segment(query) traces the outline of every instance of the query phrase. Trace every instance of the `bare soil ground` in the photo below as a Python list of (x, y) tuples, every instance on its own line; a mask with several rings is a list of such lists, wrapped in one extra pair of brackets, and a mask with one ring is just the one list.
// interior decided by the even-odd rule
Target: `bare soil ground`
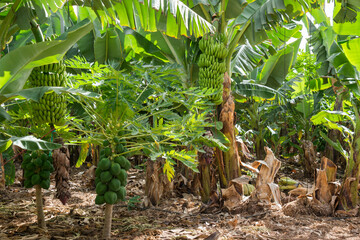
[[(233, 215), (224, 212), (216, 211), (210, 214), (201, 213), (202, 204), (198, 197), (188, 194), (177, 194), (177, 196), (164, 200), (159, 207), (141, 208), (141, 204), (133, 201), (132, 207), (124, 203), (115, 204), (114, 209), (112, 231), (112, 239), (248, 239), (360, 239), (360, 217), (343, 218), (308, 216), (289, 217), (284, 215), (281, 210), (260, 212), (253, 215), (247, 215), (243, 214)], [(86, 183), (83, 176), (85, 168), (72, 170), (71, 185), (72, 196), (67, 205), (62, 205), (60, 201), (54, 198), (55, 193), (54, 180), (49, 190), (44, 190), (45, 212), (47, 231), (38, 230), (36, 221), (35, 190), (20, 187), (19, 181), (5, 191), (0, 192), (0, 240), (15, 239), (101, 239), (101, 233), (103, 221), (103, 206), (94, 205), (95, 193), (94, 188)], [(129, 173), (127, 189), (128, 193), (127, 200), (140, 195), (140, 202), (143, 197), (143, 189), (145, 182), (144, 171), (132, 169)]]

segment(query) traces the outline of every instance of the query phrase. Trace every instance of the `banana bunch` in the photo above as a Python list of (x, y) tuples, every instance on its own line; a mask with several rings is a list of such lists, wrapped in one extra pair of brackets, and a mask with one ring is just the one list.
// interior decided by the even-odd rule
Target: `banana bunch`
[(50, 86), (56, 86), (61, 87), (65, 86), (66, 81), (65, 83), (66, 78), (65, 73), (65, 66), (63, 62), (64, 61), (60, 61), (62, 62), (45, 65), (39, 67), (34, 69), (28, 79), (33, 87)]
[(225, 59), (228, 53), (225, 42), (226, 42), (226, 36), (223, 34), (218, 34), (216, 35), (206, 35), (201, 39), (199, 43), (199, 47), (202, 52), (199, 58), (198, 64), (199, 68), (199, 85), (200, 87), (214, 90), (217, 94), (210, 96), (210, 100), (219, 105), (222, 101), (223, 83), (224, 74), (226, 70), (226, 66)]
[[(32, 101), (31, 103), (33, 119), (38, 123), (51, 123), (57, 125), (65, 125), (66, 103), (65, 96), (61, 94), (61, 95), (52, 92), (44, 94), (42, 98), (38, 102)], [(62, 59), (60, 62), (56, 63), (49, 64), (34, 68), (28, 79), (32, 87), (50, 86), (59, 87), (66, 87), (66, 74), (65, 70), (66, 68)], [(54, 40), (54, 36), (45, 40), (47, 41)]]
[(52, 92), (51, 93), (47, 93), (41, 98), (39, 102), (32, 102), (32, 109), (34, 114), (33, 118), (36, 122), (43, 123), (52, 123), (56, 125), (64, 125), (65, 121), (64, 117), (66, 113), (66, 107), (65, 96), (56, 94), (57, 93)]

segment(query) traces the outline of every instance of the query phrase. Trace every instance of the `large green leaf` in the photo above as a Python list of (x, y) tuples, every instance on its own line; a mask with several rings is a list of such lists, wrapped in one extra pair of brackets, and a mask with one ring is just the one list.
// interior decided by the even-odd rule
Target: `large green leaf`
[(344, 53), (352, 65), (354, 65), (360, 72), (360, 38), (355, 38), (357, 39), (353, 39), (342, 45)]
[(325, 133), (321, 132), (320, 133), (320, 134), (325, 140), (330, 145), (343, 156), (347, 161), (349, 158), (349, 153), (342, 147), (340, 142), (338, 141), (340, 140), (336, 140), (336, 142), (335, 142), (328, 137), (327, 136)]
[(6, 111), (3, 107), (0, 107), (0, 122), (1, 122), (6, 119), (7, 120), (11, 120), (11, 117)]
[[(360, 35), (360, 21), (355, 19), (357, 15), (356, 12), (346, 6), (347, 3), (346, 4), (343, 0), (342, 2), (335, 1), (335, 6), (333, 11), (334, 15), (334, 25), (333, 27), (335, 32), (340, 35)], [(355, 3), (359, 4), (359, 0), (349, 0), (345, 2), (347, 2)], [(344, 2), (345, 6), (343, 8), (342, 5)]]
[[(15, 145), (23, 149), (30, 150), (30, 151), (39, 150), (52, 150), (57, 149), (61, 147), (61, 144), (53, 143), (42, 140), (37, 138), (33, 136), (18, 137), (14, 137), (14, 136), (9, 139), (12, 141), (13, 145)], [(0, 146), (1, 146), (5, 144), (10, 140), (0, 140)]]
[(14, 21), (16, 11), (20, 8), (23, 1), (21, 0), (15, 0), (13, 4), (11, 5), (7, 5), (7, 9), (3, 10), (4, 13), (5, 11), (5, 17), (0, 23), (0, 49), (3, 50), (1, 49), (5, 48), (5, 44), (8, 40), (8, 37), (9, 29), (13, 23)]
[(120, 62), (123, 60), (122, 57), (123, 51), (120, 40), (119, 36), (114, 28), (109, 28), (105, 33), (103, 36), (96, 38), (94, 45), (95, 60), (99, 62), (101, 64), (103, 64), (109, 61), (113, 61)]
[(244, 76), (251, 72), (252, 70), (262, 64), (264, 58), (268, 58), (270, 55), (275, 53), (275, 51), (271, 45), (263, 43), (259, 45), (255, 46), (251, 46), (249, 42), (247, 41), (246, 40), (245, 44), (239, 45), (236, 50), (235, 54), (231, 62), (231, 66), (233, 74), (234, 73), (239, 73), (239, 74)]
[[(166, 54), (171, 54), (171, 50), (167, 48), (168, 51), (166, 53), (163, 49), (166, 45), (166, 43), (163, 37), (160, 32), (154, 33), (152, 33), (140, 31), (136, 31), (127, 27), (124, 27), (123, 30), (126, 36), (126, 37), (133, 36), (136, 40), (136, 45), (143, 50), (147, 54), (153, 56), (162, 60), (164, 61), (168, 60), (165, 57)], [(157, 33), (159, 37), (155, 37)]]
[(31, 29), (30, 21), (36, 16), (40, 23), (44, 23), (49, 17), (53, 13), (57, 12), (61, 8), (62, 8), (66, 0), (26, 0), (28, 1), (21, 0), (17, 0), (12, 2), (11, 0), (4, 11), (8, 11), (5, 18), (1, 23), (0, 28), (0, 48), (4, 47), (4, 44), (12, 34), (9, 30), (15, 27), (22, 29)]
[(53, 13), (57, 12), (58, 10), (64, 6), (65, 2), (68, 2), (65, 0), (31, 0), (31, 3), (36, 13), (36, 15), (40, 20), (41, 24), (42, 23), (46, 21), (48, 16), (49, 16)]
[(242, 25), (251, 20), (253, 25), (254, 31), (258, 32), (266, 29), (267, 30), (274, 28), (279, 22), (284, 21), (289, 21), (290, 19), (303, 14), (307, 11), (307, 1), (276, 0), (255, 0), (246, 6), (242, 14), (238, 16), (235, 20), (235, 25)]
[[(351, 78), (355, 78), (355, 72), (354, 68), (346, 55), (343, 50), (336, 41), (336, 35), (332, 27), (328, 25), (327, 21), (322, 21), (320, 25), (316, 26), (308, 19), (308, 29), (311, 35), (309, 43), (313, 51), (316, 55), (316, 61), (322, 65), (317, 71), (321, 76), (336, 75), (341, 79)], [(326, 14), (318, 11), (318, 16)], [(322, 20), (321, 16), (319, 19)]]
[(247, 6), (248, 2), (245, 0), (228, 0), (227, 6), (225, 11), (225, 15), (226, 19), (230, 19), (235, 18), (241, 15), (241, 14), (246, 6)]
[(301, 40), (300, 38), (293, 43), (287, 46), (283, 49), (279, 51), (274, 55), (269, 58), (265, 63), (259, 75), (259, 80), (258, 78), (259, 83), (270, 87), (276, 89), (280, 87), (283, 83), (295, 59)]
[(0, 153), (2, 153), (6, 151), (12, 144), (12, 140), (8, 140), (10, 139), (3, 141), (0, 143)]
[(237, 83), (233, 91), (235, 97), (237, 97), (237, 95), (248, 97), (259, 97), (263, 98), (268, 99), (274, 98), (277, 95), (283, 97), (281, 93), (278, 91), (269, 87), (247, 81), (242, 81), (244, 82)]
[(290, 38), (296, 38), (298, 39), (302, 37), (302, 34), (300, 30), (302, 29), (302, 25), (294, 23), (289, 23), (291, 24), (285, 24), (279, 27), (276, 27), (276, 30), (268, 31), (267, 32), (268, 37), (271, 39), (271, 42), (275, 47), (279, 47), (289, 41)]
[(92, 26), (88, 20), (84, 20), (73, 28), (76, 30), (71, 30), (58, 38), (58, 41), (42, 42), (35, 44), (21, 47), (9, 53), (0, 59), (0, 103), (5, 99), (2, 95), (16, 92), (22, 89), (33, 68), (39, 66), (51, 63), (58, 62), (68, 50), (70, 48), (82, 37), (92, 29)]
[(42, 87), (38, 87), (34, 88), (24, 89), (18, 92), (2, 95), (7, 99), (9, 99), (14, 97), (21, 96), (25, 98), (30, 100), (39, 101), (42, 96), (47, 92), (49, 91), (53, 91), (58, 94), (64, 93), (68, 93), (76, 95), (80, 95), (91, 98), (96, 98), (100, 97), (100, 95), (96, 93), (88, 91), (81, 89), (75, 89), (67, 87), (55, 87), (46, 86)]
[(312, 116), (310, 120), (316, 125), (323, 124), (329, 121), (335, 122), (339, 122), (351, 119), (351, 117), (346, 113), (342, 111), (332, 111), (324, 110), (320, 112), (313, 116)]
[(86, 6), (94, 10), (103, 22), (112, 23), (115, 25), (127, 26), (133, 29), (143, 30), (152, 32), (161, 31), (165, 33), (166, 35), (178, 38), (182, 35), (190, 37), (189, 36), (199, 37), (207, 33), (215, 30), (213, 26), (203, 18), (182, 2), (179, 0), (126, 0), (119, 1), (111, 0), (85, 0), (81, 1), (75, 1), (75, 3), (81, 6)]
[(348, 23), (353, 23), (357, 21), (357, 12), (360, 11), (360, 2), (357, 0), (349, 0), (343, 1), (345, 0), (340, 1), (338, 0), (336, 1), (335, 2), (334, 15), (334, 19), (333, 19), (335, 23), (345, 23), (350, 22)]

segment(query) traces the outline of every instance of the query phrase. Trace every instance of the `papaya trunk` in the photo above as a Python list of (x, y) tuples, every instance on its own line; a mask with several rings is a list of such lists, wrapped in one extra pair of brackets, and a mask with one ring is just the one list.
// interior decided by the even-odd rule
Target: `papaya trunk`
[(106, 204), (105, 207), (105, 215), (103, 233), (103, 238), (106, 239), (110, 239), (111, 235), (112, 216), (113, 214), (113, 205), (111, 204)]
[(36, 202), (37, 214), (38, 226), (41, 228), (45, 229), (46, 227), (44, 214), (43, 210), (42, 189), (39, 184), (35, 186), (36, 192)]
[[(227, 73), (224, 74), (224, 79), (223, 103), (219, 109), (219, 120), (223, 123), (223, 127), (222, 131), (224, 135), (228, 138), (229, 142), (226, 146), (230, 149), (226, 152), (220, 152), (222, 156), (218, 156), (218, 163), (222, 162), (225, 175), (226, 181), (222, 181), (222, 187), (227, 187), (227, 183), (231, 180), (240, 176), (241, 175), (240, 166), (240, 160), (237, 147), (235, 135), (235, 129), (234, 129), (236, 117), (235, 112), (235, 104), (232, 97), (231, 92), (231, 80)], [(220, 174), (220, 180), (222, 177)], [(221, 174), (221, 172), (218, 173)]]

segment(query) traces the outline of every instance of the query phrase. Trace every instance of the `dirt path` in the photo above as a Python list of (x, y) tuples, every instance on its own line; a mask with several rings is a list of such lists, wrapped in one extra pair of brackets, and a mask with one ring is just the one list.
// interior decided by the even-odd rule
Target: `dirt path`
[[(251, 215), (232, 215), (228, 213), (220, 212), (209, 214), (200, 213), (201, 203), (198, 198), (190, 194), (186, 194), (168, 199), (159, 206), (141, 210), (141, 204), (135, 200), (135, 196), (142, 196), (137, 200), (142, 201), (144, 180), (143, 171), (133, 170), (129, 174), (129, 182), (127, 186), (128, 194), (127, 199), (132, 199), (131, 205), (127, 205), (123, 203), (115, 204), (114, 209), (112, 232), (113, 239), (204, 239), (211, 236), (207, 239), (329, 239), (360, 239), (360, 217), (338, 219), (331, 217), (301, 216), (294, 218), (283, 215), (281, 211), (268, 211)], [(25, 189), (20, 187), (18, 182), (6, 191), (0, 193), (0, 240), (13, 239), (101, 239), (101, 232), (103, 221), (103, 207), (94, 204), (95, 195), (94, 190), (91, 186), (87, 186), (83, 178), (84, 169), (75, 169), (72, 173), (72, 183), (71, 187), (72, 197), (65, 207), (58, 199), (54, 199), (55, 192), (53, 180), (50, 189), (44, 191), (46, 225), (47, 223), (48, 232), (39, 231), (36, 225), (35, 200), (34, 189)]]

